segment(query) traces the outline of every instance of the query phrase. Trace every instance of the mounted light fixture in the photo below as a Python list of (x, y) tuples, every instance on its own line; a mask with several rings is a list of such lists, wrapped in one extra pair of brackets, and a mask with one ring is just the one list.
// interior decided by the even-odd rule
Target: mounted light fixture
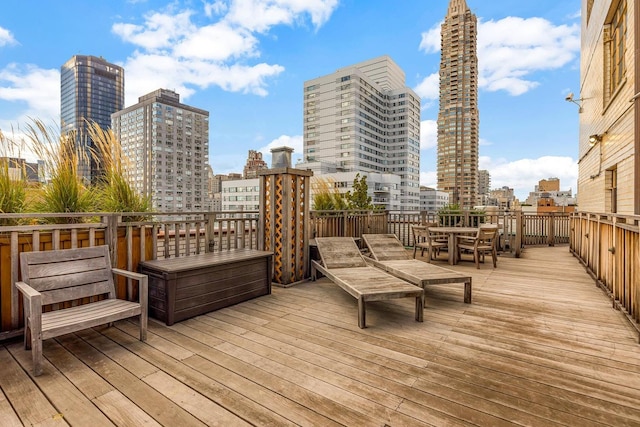
[(577, 105), (578, 105), (579, 109), (578, 112), (582, 114), (583, 110), (581, 103), (581, 102), (585, 99), (581, 98), (577, 100), (573, 99), (574, 95), (571, 91), (565, 98), (565, 99), (567, 102), (571, 102)]
[(603, 135), (599, 134), (594, 134), (589, 136), (589, 145), (593, 147), (595, 144), (602, 141)]

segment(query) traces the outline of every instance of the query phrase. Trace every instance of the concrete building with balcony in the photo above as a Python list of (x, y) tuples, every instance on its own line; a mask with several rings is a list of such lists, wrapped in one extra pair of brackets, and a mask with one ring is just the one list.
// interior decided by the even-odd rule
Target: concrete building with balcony
[(140, 97), (138, 103), (112, 115), (112, 128), (122, 147), (123, 153), (130, 163), (128, 170), (130, 180), (134, 188), (145, 196), (150, 197), (153, 209), (160, 212), (200, 211), (208, 208), (208, 178), (207, 174), (209, 135), (209, 112), (204, 110), (180, 103), (179, 94), (169, 90), (159, 89), (146, 95)]
[(640, 76), (638, 52), (638, 34), (640, 18), (640, 8), (637, 3), (627, 0), (609, 0), (597, 1), (589, 0), (584, 2), (581, 17), (581, 53), (580, 92), (572, 98), (568, 96), (566, 100), (572, 100), (579, 104), (578, 116), (580, 125), (578, 151), (579, 174), (577, 195), (579, 211), (627, 214), (640, 214)]
[(477, 26), (477, 19), (464, 0), (450, 0), (447, 14), (441, 27), (441, 49), (439, 106), (438, 123), (437, 186), (439, 190), (448, 192), (450, 196), (450, 203), (458, 205), (464, 209), (470, 209), (477, 203), (478, 181), (479, 125), (478, 93)]
[(303, 124), (304, 162), (310, 165), (297, 165), (296, 167), (312, 169), (318, 175), (313, 165), (334, 164), (333, 169), (339, 172), (394, 174), (400, 177), (400, 199), (399, 208), (404, 211), (419, 211), (420, 141), (420, 97), (405, 84), (405, 73), (389, 56), (382, 56), (337, 70), (335, 73), (309, 80), (304, 83), (303, 101), (304, 105)]
[(124, 69), (117, 65), (107, 62), (104, 58), (85, 55), (75, 55), (61, 66), (61, 133), (75, 133), (77, 149), (82, 153), (79, 158), (79, 172), (86, 182), (95, 182), (102, 172), (99, 164), (93, 160), (91, 154), (96, 148), (88, 133), (89, 122), (95, 122), (103, 129), (111, 128), (111, 115), (124, 107)]

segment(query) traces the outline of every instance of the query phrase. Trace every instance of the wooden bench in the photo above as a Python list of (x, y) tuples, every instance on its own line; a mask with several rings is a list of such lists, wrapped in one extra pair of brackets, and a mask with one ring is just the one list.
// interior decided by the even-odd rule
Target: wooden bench
[(175, 258), (144, 261), (139, 264), (139, 271), (149, 276), (149, 315), (170, 325), (176, 322), (200, 315), (253, 298), (271, 293), (271, 285), (273, 252), (250, 249), (233, 249), (228, 251), (212, 252)]
[[(22, 281), (16, 282), (16, 287), (23, 294), (25, 331), (24, 338), (25, 349), (32, 351), (34, 377), (42, 374), (42, 341), (47, 339), (139, 315), (140, 333), (140, 341), (146, 341), (148, 280), (145, 275), (111, 267), (109, 252), (107, 245), (87, 248), (20, 253)], [(136, 280), (139, 286), (139, 303), (117, 299), (113, 277), (114, 273)], [(54, 304), (60, 306), (69, 305), (69, 301), (80, 299), (89, 299), (89, 303), (43, 312), (43, 306)], [(103, 295), (105, 299), (97, 299)]]

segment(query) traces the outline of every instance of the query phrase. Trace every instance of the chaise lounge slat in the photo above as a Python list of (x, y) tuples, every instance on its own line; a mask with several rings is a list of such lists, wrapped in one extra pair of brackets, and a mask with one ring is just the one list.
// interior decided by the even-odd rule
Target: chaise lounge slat
[(415, 312), (415, 320), (423, 322), (423, 309), (424, 293), (423, 289), (404, 281), (373, 267), (367, 265), (353, 239), (348, 237), (325, 237), (316, 239), (318, 250), (322, 263), (312, 260), (312, 279), (315, 280), (318, 271), (358, 300), (358, 324), (360, 328), (366, 328), (366, 302), (386, 300), (409, 297), (416, 297)]
[(464, 283), (464, 303), (471, 303), (472, 295), (472, 277), (452, 270), (411, 258), (402, 244), (394, 234), (363, 234), (363, 239), (371, 254), (372, 258), (364, 258), (366, 262), (397, 277), (423, 288), (430, 285), (457, 283)]

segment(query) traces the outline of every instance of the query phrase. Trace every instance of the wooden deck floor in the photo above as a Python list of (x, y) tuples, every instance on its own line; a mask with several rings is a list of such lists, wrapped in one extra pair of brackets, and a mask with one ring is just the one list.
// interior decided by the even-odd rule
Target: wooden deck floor
[(470, 261), (453, 267), (473, 275), (473, 304), (463, 304), (463, 284), (435, 286), (428, 290), (423, 323), (414, 322), (414, 299), (370, 303), (367, 307), (367, 329), (358, 329), (356, 300), (325, 279), (284, 289), (275, 288), (273, 294), (167, 327), (152, 320), (147, 343), (138, 342), (136, 324), (126, 321), (44, 342), (44, 375), (32, 379), (30, 353), (23, 350), (21, 341), (0, 345), (0, 425), (139, 426), (243, 425), (374, 426), (468, 425), (609, 426), (640, 425), (640, 346), (635, 333), (565, 247), (526, 248), (522, 258), (499, 257), (497, 270), (485, 263), (478, 271)]

